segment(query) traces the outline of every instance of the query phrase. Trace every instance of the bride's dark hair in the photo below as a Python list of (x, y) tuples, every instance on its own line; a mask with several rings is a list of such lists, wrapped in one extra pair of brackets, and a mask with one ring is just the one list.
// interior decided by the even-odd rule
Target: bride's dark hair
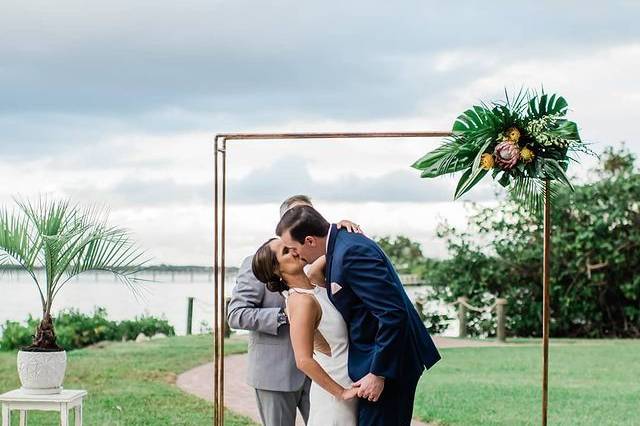
[(287, 290), (288, 286), (276, 272), (278, 268), (278, 263), (276, 255), (268, 244), (276, 238), (271, 238), (258, 249), (252, 259), (252, 270), (255, 277), (266, 285), (267, 289), (272, 292), (282, 292)]

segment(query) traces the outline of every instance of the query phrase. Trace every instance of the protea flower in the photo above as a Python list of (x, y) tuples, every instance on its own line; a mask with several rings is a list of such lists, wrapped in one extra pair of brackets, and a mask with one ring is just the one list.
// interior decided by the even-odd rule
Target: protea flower
[(530, 149), (526, 147), (524, 147), (520, 152), (520, 157), (525, 163), (529, 163), (533, 160), (535, 156), (534, 152)]
[(494, 161), (493, 155), (488, 153), (484, 153), (481, 157), (480, 162), (480, 167), (485, 170), (488, 170), (494, 167), (495, 162)]
[(520, 151), (516, 143), (509, 141), (503, 141), (498, 144), (495, 149), (494, 154), (496, 162), (501, 168), (509, 170), (515, 166), (520, 156)]

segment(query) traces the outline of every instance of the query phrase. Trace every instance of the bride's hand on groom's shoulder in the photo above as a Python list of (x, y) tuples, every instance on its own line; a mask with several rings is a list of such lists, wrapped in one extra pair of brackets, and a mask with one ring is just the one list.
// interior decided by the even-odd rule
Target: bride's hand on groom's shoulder
[(364, 233), (359, 225), (352, 222), (348, 220), (343, 220), (337, 223), (337, 229), (339, 229), (343, 228), (350, 232), (363, 234)]

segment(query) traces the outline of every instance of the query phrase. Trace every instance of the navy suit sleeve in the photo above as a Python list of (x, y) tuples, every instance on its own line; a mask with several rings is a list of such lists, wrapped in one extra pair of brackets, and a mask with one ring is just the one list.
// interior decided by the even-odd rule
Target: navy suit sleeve
[(408, 316), (402, 295), (394, 283), (394, 279), (389, 270), (386, 257), (373, 247), (362, 245), (356, 245), (348, 248), (344, 255), (342, 274), (345, 282), (377, 319), (379, 324), (375, 340), (375, 349), (370, 370), (373, 374), (387, 378), (397, 378), (400, 367), (400, 360), (406, 337)]

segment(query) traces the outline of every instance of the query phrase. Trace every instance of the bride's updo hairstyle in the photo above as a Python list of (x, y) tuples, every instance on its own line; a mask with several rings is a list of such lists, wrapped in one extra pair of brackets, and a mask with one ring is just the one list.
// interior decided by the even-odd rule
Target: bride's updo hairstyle
[(288, 290), (288, 286), (277, 273), (278, 265), (276, 254), (274, 253), (269, 245), (276, 238), (272, 238), (263, 244), (256, 252), (252, 260), (252, 270), (255, 277), (266, 285), (267, 289), (272, 292), (282, 292)]

